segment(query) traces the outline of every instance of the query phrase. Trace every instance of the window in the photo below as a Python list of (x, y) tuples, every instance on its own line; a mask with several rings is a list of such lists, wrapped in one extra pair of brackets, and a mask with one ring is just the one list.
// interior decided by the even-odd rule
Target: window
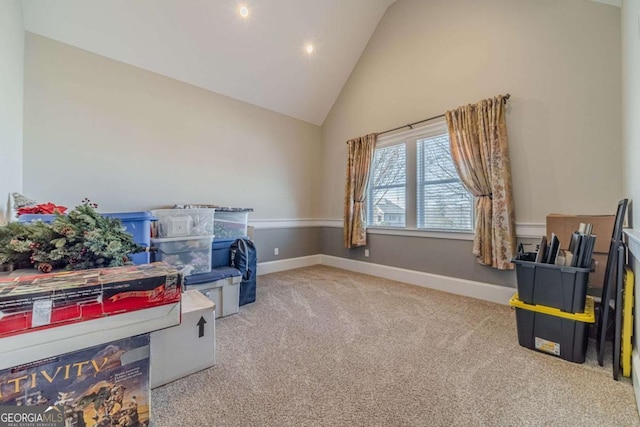
[(444, 121), (379, 139), (375, 152), (369, 184), (367, 200), (367, 217), (369, 226), (408, 228), (441, 231), (472, 232), (473, 228), (474, 213), (473, 208), (474, 197), (463, 187), (451, 158), (448, 133)]

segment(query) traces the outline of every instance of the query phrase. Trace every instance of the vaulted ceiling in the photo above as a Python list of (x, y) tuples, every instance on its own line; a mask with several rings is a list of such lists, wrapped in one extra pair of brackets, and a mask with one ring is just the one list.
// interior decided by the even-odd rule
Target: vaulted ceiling
[[(23, 0), (25, 30), (110, 58), (222, 94), (239, 100), (318, 125), (322, 124), (385, 11), (394, 0), (103, 0)], [(239, 12), (241, 6), (248, 7), (248, 16), (244, 19)], [(308, 43), (315, 47), (311, 55), (305, 51)]]

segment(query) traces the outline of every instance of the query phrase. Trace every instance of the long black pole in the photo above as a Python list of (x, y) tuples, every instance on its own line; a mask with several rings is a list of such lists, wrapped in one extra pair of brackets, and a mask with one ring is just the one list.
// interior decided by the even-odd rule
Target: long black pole
[[(408, 127), (411, 129), (413, 126), (422, 123), (430, 121), (435, 119), (444, 117), (445, 115), (446, 114), (441, 114), (436, 116), (435, 116), (422, 120), (415, 122), (402, 126), (380, 132), (377, 133), (378, 136)], [(505, 101), (509, 99), (510, 98), (510, 94), (506, 94), (503, 98)]]

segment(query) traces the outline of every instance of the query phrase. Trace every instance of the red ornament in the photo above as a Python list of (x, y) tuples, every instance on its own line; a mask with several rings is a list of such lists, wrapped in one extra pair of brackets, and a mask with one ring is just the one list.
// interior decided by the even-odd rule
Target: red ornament
[(48, 202), (49, 203), (39, 204), (35, 206), (18, 208), (17, 215), (30, 214), (53, 214), (57, 212), (63, 215), (67, 209), (65, 206), (61, 206)]

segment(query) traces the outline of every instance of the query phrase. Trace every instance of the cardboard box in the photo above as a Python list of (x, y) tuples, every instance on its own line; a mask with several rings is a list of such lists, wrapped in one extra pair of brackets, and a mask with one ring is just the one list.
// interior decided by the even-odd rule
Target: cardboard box
[(0, 405), (21, 406), (46, 405), (59, 415), (63, 415), (67, 422), (62, 425), (92, 426), (121, 425), (138, 426), (147, 425), (150, 419), (149, 356), (149, 334), (136, 336), (6, 369), (0, 371)]
[(555, 233), (560, 241), (561, 249), (568, 249), (572, 233), (578, 230), (580, 223), (589, 223), (593, 224), (592, 234), (596, 235), (596, 240), (594, 250), (595, 253), (608, 254), (614, 226), (615, 215), (576, 215), (548, 214), (546, 220), (546, 229), (547, 239), (551, 239), (551, 233)]
[(180, 325), (151, 333), (151, 387), (154, 388), (215, 365), (215, 320), (214, 316), (215, 304), (195, 289), (184, 292), (182, 302), (182, 321)]
[(132, 336), (143, 334), (180, 324), (181, 318), (180, 301), (172, 304), (165, 305), (74, 323), (65, 324), (61, 327), (45, 329), (40, 328), (32, 329), (27, 332), (1, 338), (0, 355), (0, 370), (41, 359), (102, 344)]
[(45, 329), (57, 326), (179, 302), (180, 297), (182, 277), (175, 269), (163, 263), (155, 263), (142, 265), (77, 271), (4, 278), (0, 278), (0, 338), (17, 334), (34, 329)]

